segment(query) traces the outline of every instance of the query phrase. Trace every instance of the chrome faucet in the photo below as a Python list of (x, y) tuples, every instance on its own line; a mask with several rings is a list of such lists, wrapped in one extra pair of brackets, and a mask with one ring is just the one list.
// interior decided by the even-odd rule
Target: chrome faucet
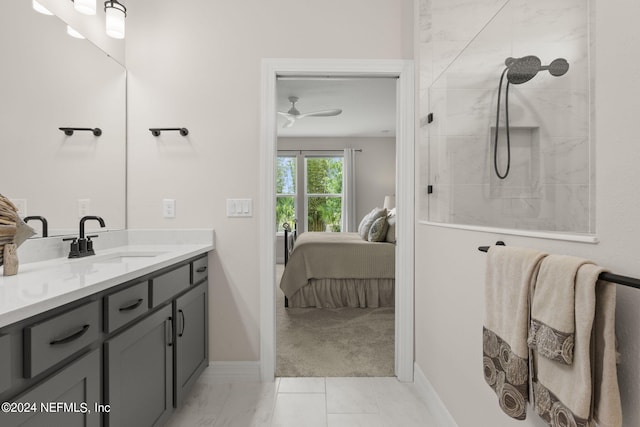
[(45, 217), (41, 216), (27, 216), (22, 220), (26, 223), (30, 221), (31, 220), (37, 220), (41, 221), (42, 225), (42, 237), (48, 237), (48, 223)]
[(65, 238), (64, 241), (68, 240), (72, 240), (70, 252), (68, 258), (76, 258), (95, 255), (91, 238), (99, 237), (97, 235), (87, 236), (85, 238), (85, 222), (88, 220), (94, 220), (98, 221), (101, 227), (105, 228), (105, 222), (100, 216), (85, 216), (81, 218), (79, 225), (79, 238)]

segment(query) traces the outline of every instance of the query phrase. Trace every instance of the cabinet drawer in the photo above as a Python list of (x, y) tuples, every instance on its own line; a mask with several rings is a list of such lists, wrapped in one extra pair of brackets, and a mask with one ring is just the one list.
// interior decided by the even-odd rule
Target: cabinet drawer
[(148, 311), (149, 289), (148, 281), (145, 281), (115, 293), (104, 297), (104, 306), (105, 320), (104, 324), (105, 332), (111, 332), (131, 321)]
[(11, 346), (10, 335), (1, 335), (0, 338), (0, 394), (7, 390), (11, 385)]
[(190, 265), (185, 265), (183, 266), (152, 279), (151, 290), (151, 306), (154, 307), (170, 299), (180, 292), (186, 289), (190, 286)]
[(24, 358), (24, 377), (30, 378), (40, 373), (86, 346), (99, 338), (100, 318), (100, 306), (99, 301), (95, 301), (35, 324), (24, 329)]
[(208, 276), (208, 257), (204, 257), (193, 261), (192, 266), (192, 284), (195, 284), (204, 279)]

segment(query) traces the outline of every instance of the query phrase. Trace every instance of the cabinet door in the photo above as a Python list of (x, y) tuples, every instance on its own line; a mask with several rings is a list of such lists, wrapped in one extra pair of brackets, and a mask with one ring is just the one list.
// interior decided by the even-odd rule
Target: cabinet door
[(4, 427), (41, 427), (59, 426), (72, 427), (100, 427), (101, 412), (95, 410), (100, 401), (101, 382), (100, 351), (96, 349), (45, 380), (12, 401), (17, 405), (27, 405), (20, 407), (21, 412), (0, 413), (0, 424)]
[(207, 306), (208, 285), (205, 281), (175, 301), (176, 329), (176, 390), (174, 403), (176, 407), (181, 406), (185, 395), (208, 364), (208, 342), (207, 333), (208, 313)]
[(111, 410), (107, 416), (106, 424), (115, 427), (149, 427), (163, 424), (172, 412), (172, 402), (173, 380), (172, 376), (173, 362), (173, 343), (172, 306), (168, 305), (111, 339), (105, 343), (105, 363), (106, 367), (105, 380), (105, 402), (110, 404)]

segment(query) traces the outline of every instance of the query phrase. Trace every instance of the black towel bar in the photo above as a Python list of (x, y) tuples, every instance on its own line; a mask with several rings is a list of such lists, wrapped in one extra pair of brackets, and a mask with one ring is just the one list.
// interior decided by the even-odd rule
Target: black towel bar
[[(638, 279), (629, 277), (606, 272), (599, 274), (598, 280), (601, 280), (626, 286), (638, 289), (640, 289), (640, 280)], [(490, 246), (481, 246), (477, 249), (482, 252), (487, 252)], [(504, 242), (498, 241), (495, 245), (501, 246), (505, 246)]]

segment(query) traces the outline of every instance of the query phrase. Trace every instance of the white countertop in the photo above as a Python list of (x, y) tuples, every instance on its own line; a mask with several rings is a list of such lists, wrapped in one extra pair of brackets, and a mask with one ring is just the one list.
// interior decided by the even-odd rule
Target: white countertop
[[(107, 289), (111, 287), (207, 252), (214, 250), (213, 233), (210, 229), (211, 242), (206, 239), (182, 239), (176, 239), (174, 230), (171, 235), (161, 232), (171, 239), (163, 239), (154, 234), (149, 233), (150, 239), (130, 238), (125, 239), (129, 244), (102, 249), (96, 248), (96, 255), (78, 259), (58, 258), (35, 262), (20, 264), (18, 274), (14, 276), (0, 276), (0, 328), (8, 325)], [(166, 243), (168, 240), (181, 243)]]

